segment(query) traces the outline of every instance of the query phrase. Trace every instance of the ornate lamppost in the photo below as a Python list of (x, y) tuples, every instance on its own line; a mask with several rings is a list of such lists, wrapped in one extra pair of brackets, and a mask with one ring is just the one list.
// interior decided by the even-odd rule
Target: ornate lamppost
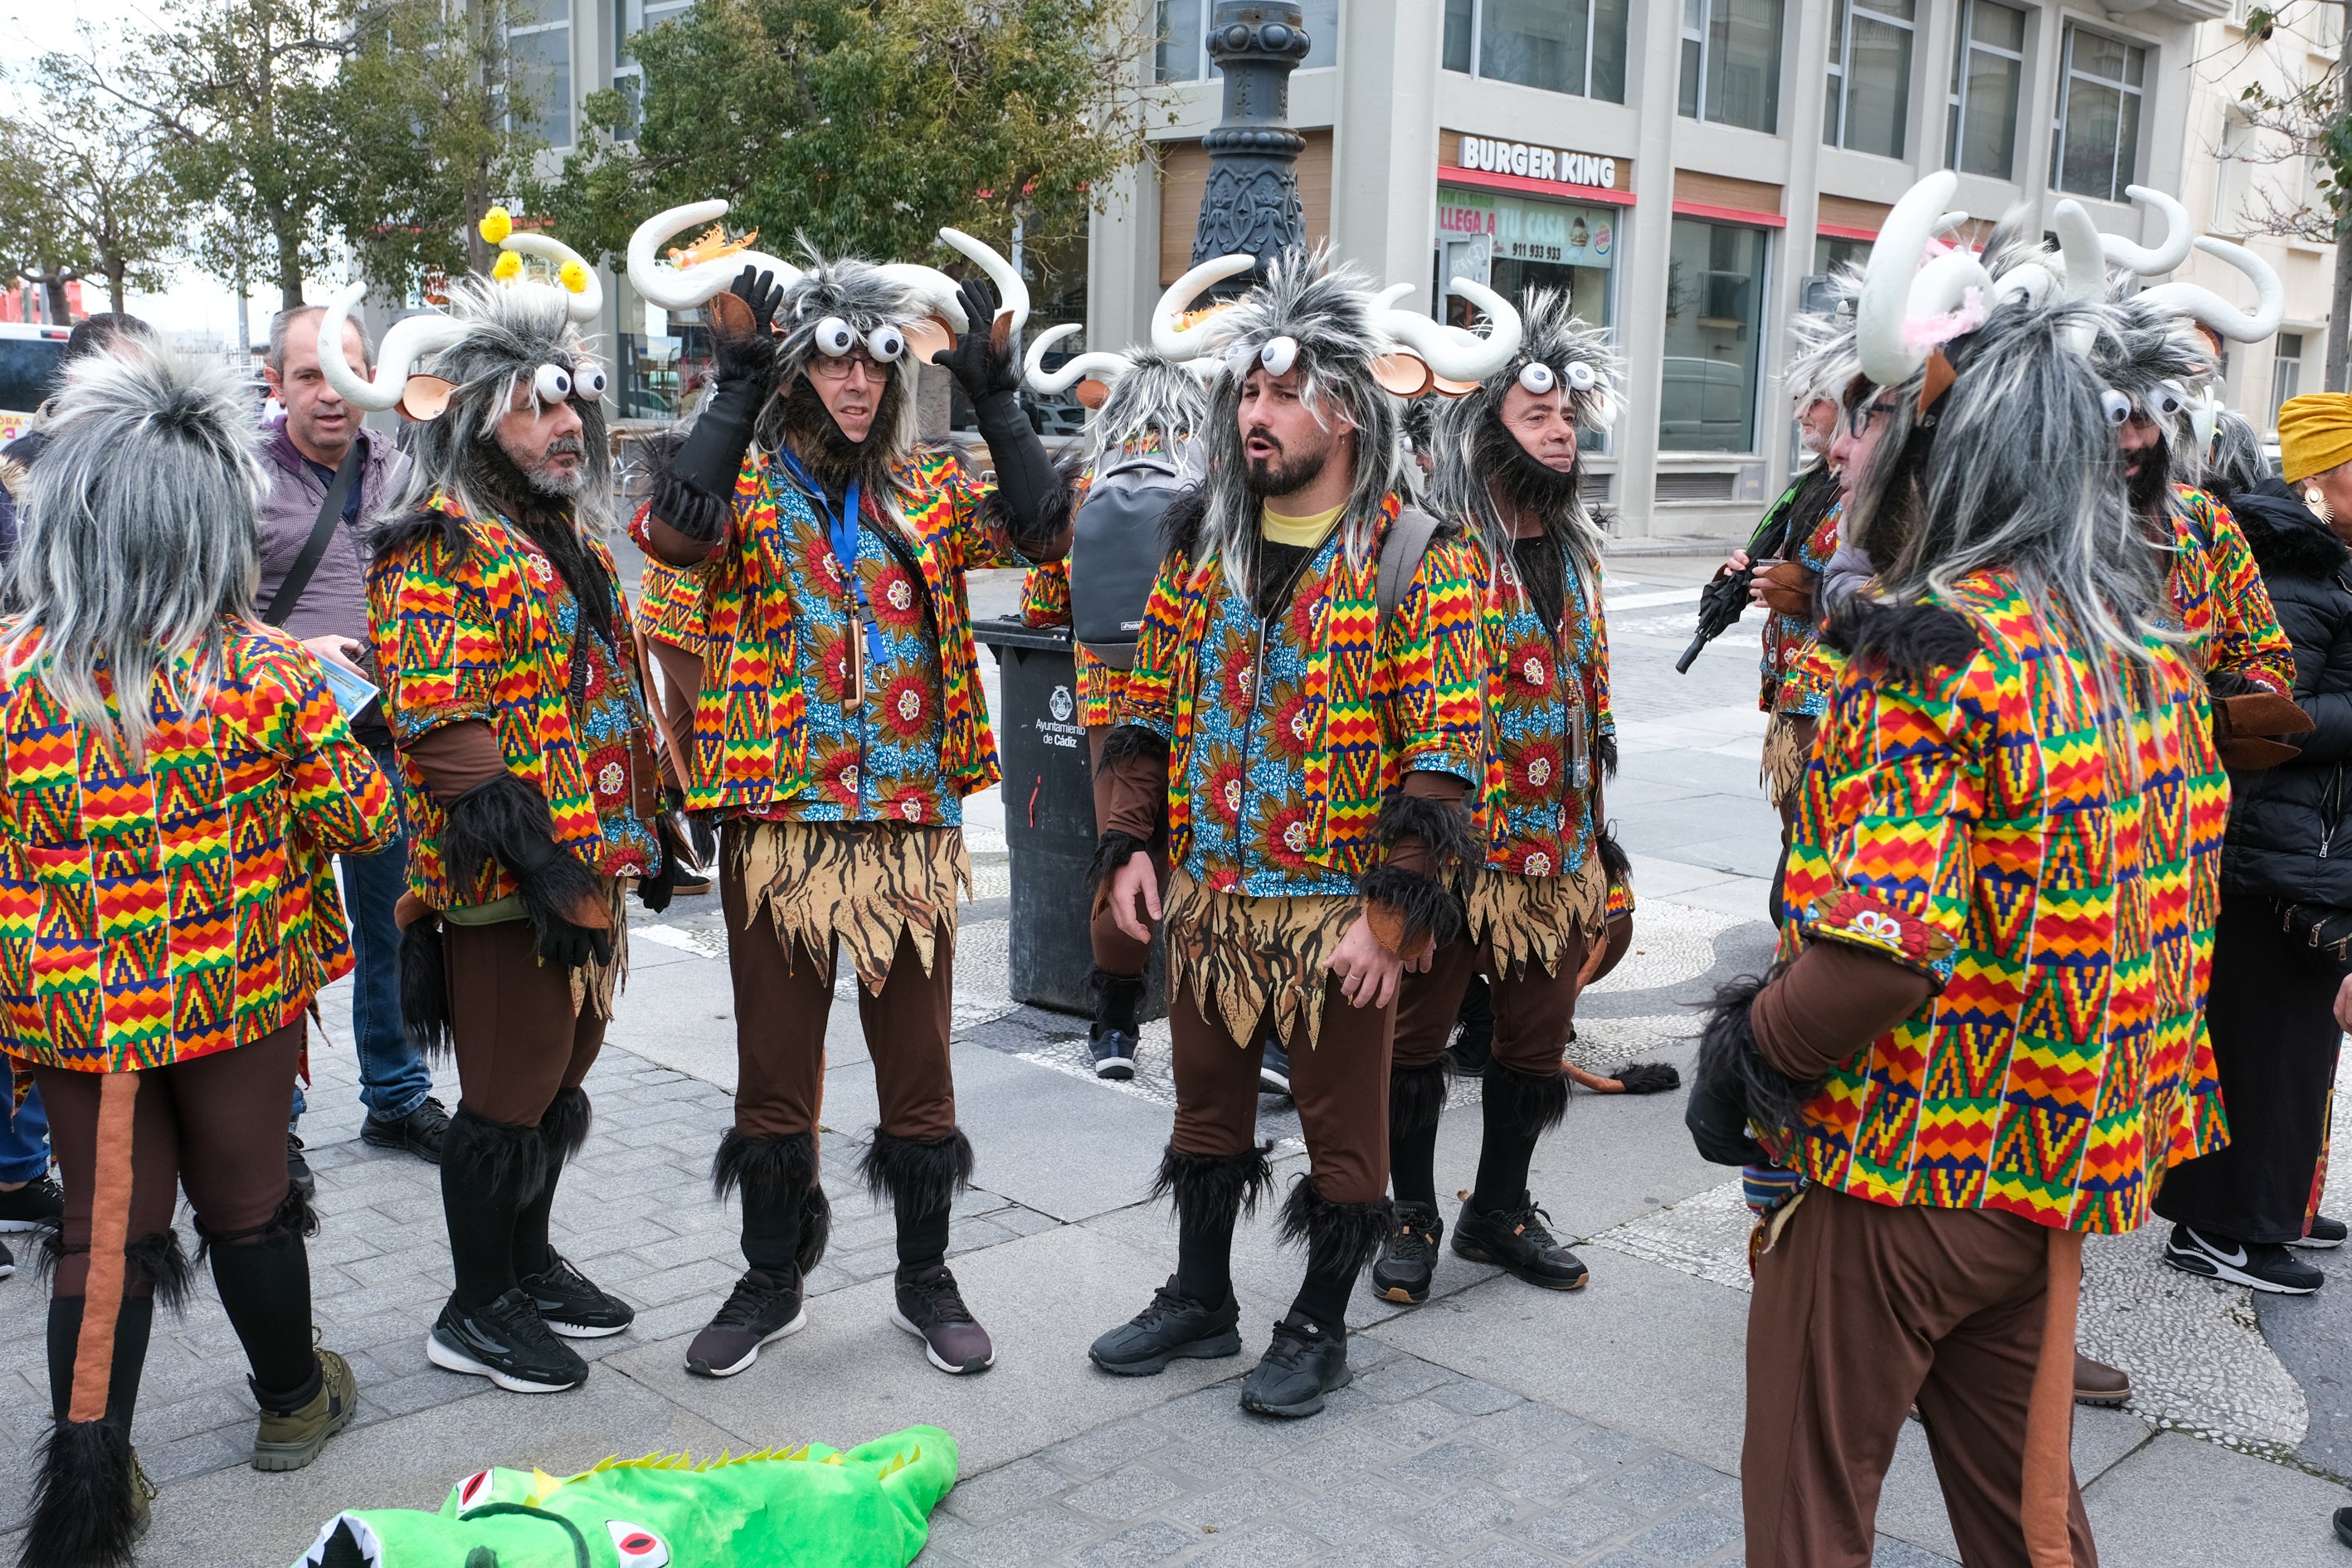
[(1192, 255), (1194, 264), (1223, 255), (1247, 253), (1257, 257), (1256, 271), (1230, 280), (1214, 292), (1239, 293), (1286, 251), (1306, 248), (1306, 234), (1295, 165), (1306, 141), (1287, 124), (1287, 79), (1311, 48), (1299, 5), (1223, 0), (1215, 5), (1208, 47), (1212, 60), (1222, 69), (1224, 87), (1223, 121), (1202, 139), (1212, 159)]

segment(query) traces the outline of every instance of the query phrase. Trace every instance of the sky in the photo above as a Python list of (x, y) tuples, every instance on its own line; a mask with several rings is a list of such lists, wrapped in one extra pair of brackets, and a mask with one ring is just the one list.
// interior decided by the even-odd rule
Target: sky
[[(0, 68), (7, 79), (3, 89), (11, 102), (22, 100), (22, 79), (43, 53), (76, 47), (78, 26), (85, 20), (98, 29), (121, 28), (152, 14), (131, 0), (42, 0), (41, 4), (11, 5), (0, 25)], [(237, 304), (234, 289), (190, 268), (182, 268), (166, 289), (155, 295), (131, 289), (126, 301), (128, 310), (193, 347), (209, 342), (225, 347), (236, 343)], [(256, 338), (266, 337), (268, 322), (278, 303), (275, 287), (256, 289), (249, 300), (248, 327)], [(106, 308), (102, 281), (84, 287), (85, 307), (95, 310)]]

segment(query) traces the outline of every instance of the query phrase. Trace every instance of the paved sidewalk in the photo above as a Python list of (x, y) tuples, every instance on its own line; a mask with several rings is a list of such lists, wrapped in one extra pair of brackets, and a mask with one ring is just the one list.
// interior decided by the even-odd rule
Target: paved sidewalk
[[(311, 1257), (324, 1342), (352, 1354), (363, 1388), (360, 1422), (303, 1472), (261, 1477), (242, 1463), (254, 1421), (236, 1342), (205, 1285), (181, 1322), (160, 1321), (136, 1428), (142, 1458), (163, 1489), (144, 1563), (281, 1568), (341, 1506), (436, 1506), (455, 1480), (487, 1463), (575, 1469), (612, 1454), (860, 1440), (921, 1420), (958, 1437), (964, 1478), (937, 1518), (925, 1564), (1608, 1564), (1614, 1568), (1739, 1563), (1738, 1468), (1744, 1397), (1745, 1224), (1721, 1170), (1697, 1161), (1681, 1127), (1682, 1097), (1578, 1098), (1535, 1162), (1534, 1190), (1594, 1270), (1587, 1290), (1550, 1296), (1448, 1255), (1428, 1307), (1404, 1310), (1360, 1291), (1350, 1308), (1356, 1380), (1318, 1419), (1278, 1424), (1243, 1415), (1234, 1392), (1298, 1279), (1262, 1212), (1236, 1240), (1244, 1354), (1138, 1381), (1104, 1376), (1085, 1361), (1086, 1342), (1139, 1308), (1173, 1265), (1173, 1226), (1143, 1199), (1170, 1122), (1164, 1025), (1149, 1032), (1138, 1080), (1104, 1086), (1086, 1071), (1082, 1021), (1015, 1005), (1004, 990), (1009, 910), (1000, 801), (971, 803), (979, 901), (965, 910), (957, 952), (958, 1107), (981, 1163), (953, 1226), (954, 1265), (1000, 1352), (985, 1377), (944, 1378), (887, 1319), (892, 1231), (852, 1173), (874, 1116), (873, 1078), (845, 985), (830, 1030), (823, 1163), (838, 1214), (830, 1254), (810, 1280), (812, 1326), (735, 1380), (687, 1376), (683, 1351), (739, 1270), (733, 1213), (710, 1198), (708, 1163), (730, 1114), (734, 1023), (715, 898), (686, 900), (632, 927), (635, 969), (607, 1048), (587, 1081), (596, 1124), (557, 1203), (558, 1245), (641, 1312), (633, 1332), (579, 1346), (597, 1365), (581, 1392), (525, 1399), (429, 1367), (422, 1340), (449, 1283), (434, 1170), (361, 1144), (345, 993), (330, 994), (306, 1122), (325, 1223)], [(2352, 1439), (2341, 1352), (2352, 1341), (2327, 1292), (2284, 1312), (2147, 1264), (2148, 1232), (2100, 1253), (2084, 1331), (2140, 1378), (2147, 1412), (2081, 1412), (2075, 1458), (2108, 1568), (2211, 1563), (2216, 1541), (2263, 1568), (2343, 1568), (2326, 1528)], [(1677, 678), (1703, 560), (1629, 560), (1610, 587), (1623, 765), (1609, 805), (1637, 863), (1637, 951), (1580, 1008), (1577, 1058), (1605, 1068), (1633, 1058), (1689, 1063), (1690, 1004), (1770, 953), (1761, 907), (1778, 826), (1756, 787), (1753, 628), (1737, 629)], [(22, 1476), (47, 1406), (42, 1292), (29, 1268), (0, 1286), (0, 1473)], [(1879, 1563), (1910, 1568), (1957, 1557), (1917, 1427), (1906, 1431), (1881, 1508)], [(1440, 1190), (1468, 1185), (1477, 1152), (1476, 1085), (1463, 1083), (1439, 1140)], [(1284, 1184), (1305, 1163), (1286, 1101), (1261, 1104)], [(1012, 580), (975, 583), (978, 615), (1010, 607)]]

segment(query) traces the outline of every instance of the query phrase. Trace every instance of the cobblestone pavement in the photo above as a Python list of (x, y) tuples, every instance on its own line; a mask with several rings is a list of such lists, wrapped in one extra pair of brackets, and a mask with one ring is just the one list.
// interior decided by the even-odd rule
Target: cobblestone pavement
[[(596, 1124), (557, 1202), (558, 1246), (640, 1312), (630, 1333), (578, 1346), (598, 1364), (578, 1394), (528, 1400), (428, 1366), (422, 1342), (449, 1285), (436, 1171), (362, 1144), (344, 992), (328, 994), (305, 1125), (324, 1225), (310, 1254), (323, 1342), (351, 1355), (363, 1389), (359, 1423), (302, 1473), (259, 1477), (243, 1464), (254, 1417), (237, 1347), (207, 1284), (181, 1321), (159, 1321), (135, 1432), (145, 1465), (163, 1488), (143, 1563), (279, 1568), (342, 1506), (436, 1506), (457, 1478), (488, 1462), (576, 1470), (608, 1454), (862, 1439), (920, 1420), (945, 1426), (961, 1445), (964, 1478), (937, 1517), (927, 1565), (1559, 1563), (1639, 1568), (1738, 1563), (1746, 1222), (1730, 1187), (1688, 1151), (1679, 1098), (1575, 1097), (1567, 1123), (1538, 1150), (1533, 1186), (1594, 1270), (1587, 1290), (1554, 1297), (1447, 1255), (1430, 1305), (1409, 1312), (1360, 1293), (1350, 1306), (1352, 1384), (1317, 1419), (1283, 1424), (1244, 1415), (1235, 1389), (1298, 1279), (1263, 1214), (1236, 1240), (1244, 1355), (1139, 1380), (1105, 1377), (1084, 1362), (1085, 1342), (1141, 1305), (1173, 1261), (1167, 1216), (1143, 1202), (1170, 1114), (1164, 1027), (1148, 1032), (1137, 1081), (1108, 1087), (1089, 1076), (1079, 1022), (1016, 1005), (1006, 992), (1010, 910), (1000, 802), (970, 803), (978, 900), (965, 910), (956, 953), (958, 1107), (980, 1152), (979, 1184), (957, 1205), (954, 1263), (1000, 1353), (986, 1378), (940, 1378), (884, 1319), (892, 1226), (860, 1193), (853, 1171), (873, 1116), (873, 1079), (845, 987), (830, 1032), (823, 1163), (837, 1215), (830, 1253), (811, 1279), (813, 1328), (723, 1384), (687, 1378), (682, 1350), (740, 1270), (732, 1212), (709, 1196), (709, 1159), (731, 1114), (733, 1022), (715, 899), (687, 900), (632, 929), (635, 973), (588, 1087)], [(2106, 1246), (2095, 1259), (2084, 1336), (2141, 1379), (2146, 1413), (2082, 1412), (2074, 1457), (2109, 1568), (2205, 1563), (2218, 1518), (2239, 1554), (2277, 1568), (2337, 1563), (2326, 1522), (2352, 1449), (2342, 1370), (2352, 1319), (2280, 1316), (2152, 1264), (2153, 1232)], [(1697, 563), (1638, 562), (1610, 590), (1636, 607), (1612, 619), (1624, 763), (1610, 807), (1637, 862), (1637, 951), (1580, 1009), (1578, 1059), (1603, 1069), (1634, 1058), (1689, 1063), (1689, 1004), (1769, 956), (1760, 913), (1775, 824), (1757, 793), (1752, 645), (1743, 633), (1675, 678)], [(22, 1476), (47, 1406), (42, 1292), (30, 1269), (0, 1285), (0, 1473)], [(1958, 1557), (1917, 1431), (1906, 1432), (1879, 1510), (1879, 1563), (1913, 1568)], [(1439, 1144), (1441, 1191), (1467, 1183), (1476, 1157), (1475, 1083), (1459, 1084)], [(1260, 1108), (1283, 1181), (1302, 1167), (1295, 1114), (1271, 1097)], [(975, 584), (978, 614), (1004, 608), (1010, 582)]]

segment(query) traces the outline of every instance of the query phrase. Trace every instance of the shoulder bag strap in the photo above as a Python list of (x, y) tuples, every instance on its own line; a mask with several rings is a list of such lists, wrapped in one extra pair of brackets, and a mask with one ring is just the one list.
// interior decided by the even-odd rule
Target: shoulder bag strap
[(1376, 569), (1376, 598), (1380, 625), (1382, 628), (1410, 586), (1439, 524), (1433, 515), (1415, 507), (1402, 508), (1384, 537)]
[(260, 616), (265, 624), (280, 627), (297, 605), (324, 553), (362, 465), (361, 438), (355, 436), (336, 470), (303, 548)]

